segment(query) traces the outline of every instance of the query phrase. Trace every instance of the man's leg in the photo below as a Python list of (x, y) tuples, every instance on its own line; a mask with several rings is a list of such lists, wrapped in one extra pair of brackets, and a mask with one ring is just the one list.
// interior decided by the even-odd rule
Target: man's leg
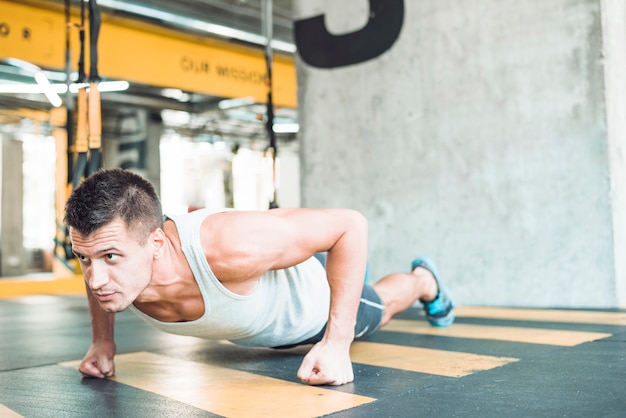
[(393, 316), (409, 308), (418, 300), (424, 304), (429, 321), (432, 325), (441, 326), (449, 325), (454, 319), (453, 305), (448, 296), (440, 292), (438, 280), (433, 273), (435, 267), (424, 260), (418, 259), (415, 267), (411, 273), (394, 273), (386, 276), (373, 285), (374, 290), (378, 293), (385, 307), (380, 327), (384, 326)]

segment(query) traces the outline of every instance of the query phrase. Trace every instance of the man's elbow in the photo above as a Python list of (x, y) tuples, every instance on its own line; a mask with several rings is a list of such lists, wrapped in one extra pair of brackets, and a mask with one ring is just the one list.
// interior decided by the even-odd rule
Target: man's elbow
[(360, 212), (356, 210), (352, 209), (348, 209), (349, 213), (350, 222), (351, 228), (352, 228), (359, 233), (364, 235), (366, 239), (368, 232), (368, 222), (366, 217)]

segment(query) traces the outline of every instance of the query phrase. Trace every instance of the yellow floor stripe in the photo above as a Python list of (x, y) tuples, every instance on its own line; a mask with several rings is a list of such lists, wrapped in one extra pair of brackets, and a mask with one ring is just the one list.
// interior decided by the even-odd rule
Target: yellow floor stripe
[(77, 295), (81, 296), (85, 295), (85, 284), (82, 278), (77, 276), (70, 276), (72, 277), (44, 279), (10, 279), (6, 278), (0, 279), (0, 298), (18, 297), (32, 295)]
[[(301, 384), (230, 369), (144, 352), (118, 355), (116, 359), (116, 381), (170, 398), (216, 414), (231, 417), (272, 416), (306, 417), (323, 415), (343, 410), (374, 401), (372, 398)], [(79, 362), (67, 362), (60, 365), (74, 368), (78, 367)]]
[(354, 342), (351, 349), (351, 357), (353, 362), (382, 367), (392, 368), (451, 377), (461, 377), (476, 372), (495, 368), (519, 360), (518, 358), (500, 357), (438, 350), (414, 347), (368, 342)]
[(567, 310), (545, 309), (498, 308), (482, 307), (458, 307), (456, 310), (457, 317), (467, 317), (480, 318), (499, 319), (523, 321), (556, 322), (589, 324), (626, 325), (626, 312), (608, 312)]
[(23, 416), (17, 413), (12, 410), (1, 404), (0, 405), (0, 417), (5, 418), (24, 418)]
[(396, 319), (391, 321), (380, 330), (383, 331), (391, 331), (415, 334), (444, 336), (449, 337), (504, 341), (562, 346), (573, 346), (587, 342), (609, 337), (613, 334), (590, 332), (560, 330), (518, 327), (489, 326), (465, 324), (455, 324), (444, 328), (432, 327), (427, 324), (417, 322), (413, 320), (404, 320)]

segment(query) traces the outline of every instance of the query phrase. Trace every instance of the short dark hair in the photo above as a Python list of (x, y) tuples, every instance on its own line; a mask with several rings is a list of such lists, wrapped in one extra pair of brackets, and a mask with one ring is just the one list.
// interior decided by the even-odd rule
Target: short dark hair
[(85, 179), (71, 194), (66, 203), (64, 221), (68, 226), (76, 229), (83, 235), (87, 236), (119, 217), (130, 231), (136, 232), (138, 241), (143, 245), (152, 231), (163, 226), (163, 218), (160, 200), (152, 184), (140, 175), (124, 169), (115, 168), (100, 170)]

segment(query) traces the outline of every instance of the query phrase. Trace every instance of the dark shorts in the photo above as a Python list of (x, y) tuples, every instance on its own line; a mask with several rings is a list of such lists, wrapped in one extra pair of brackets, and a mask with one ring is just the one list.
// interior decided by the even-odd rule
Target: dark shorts
[[(384, 306), (381, 299), (374, 289), (370, 286), (364, 285), (358, 310), (355, 331), (355, 339), (363, 338), (375, 332), (378, 328), (382, 320), (384, 310)], [(284, 346), (273, 347), (279, 349), (290, 348), (301, 345), (314, 344), (320, 341), (323, 337), (326, 330), (326, 324), (320, 332), (311, 338), (304, 340), (296, 344)]]

